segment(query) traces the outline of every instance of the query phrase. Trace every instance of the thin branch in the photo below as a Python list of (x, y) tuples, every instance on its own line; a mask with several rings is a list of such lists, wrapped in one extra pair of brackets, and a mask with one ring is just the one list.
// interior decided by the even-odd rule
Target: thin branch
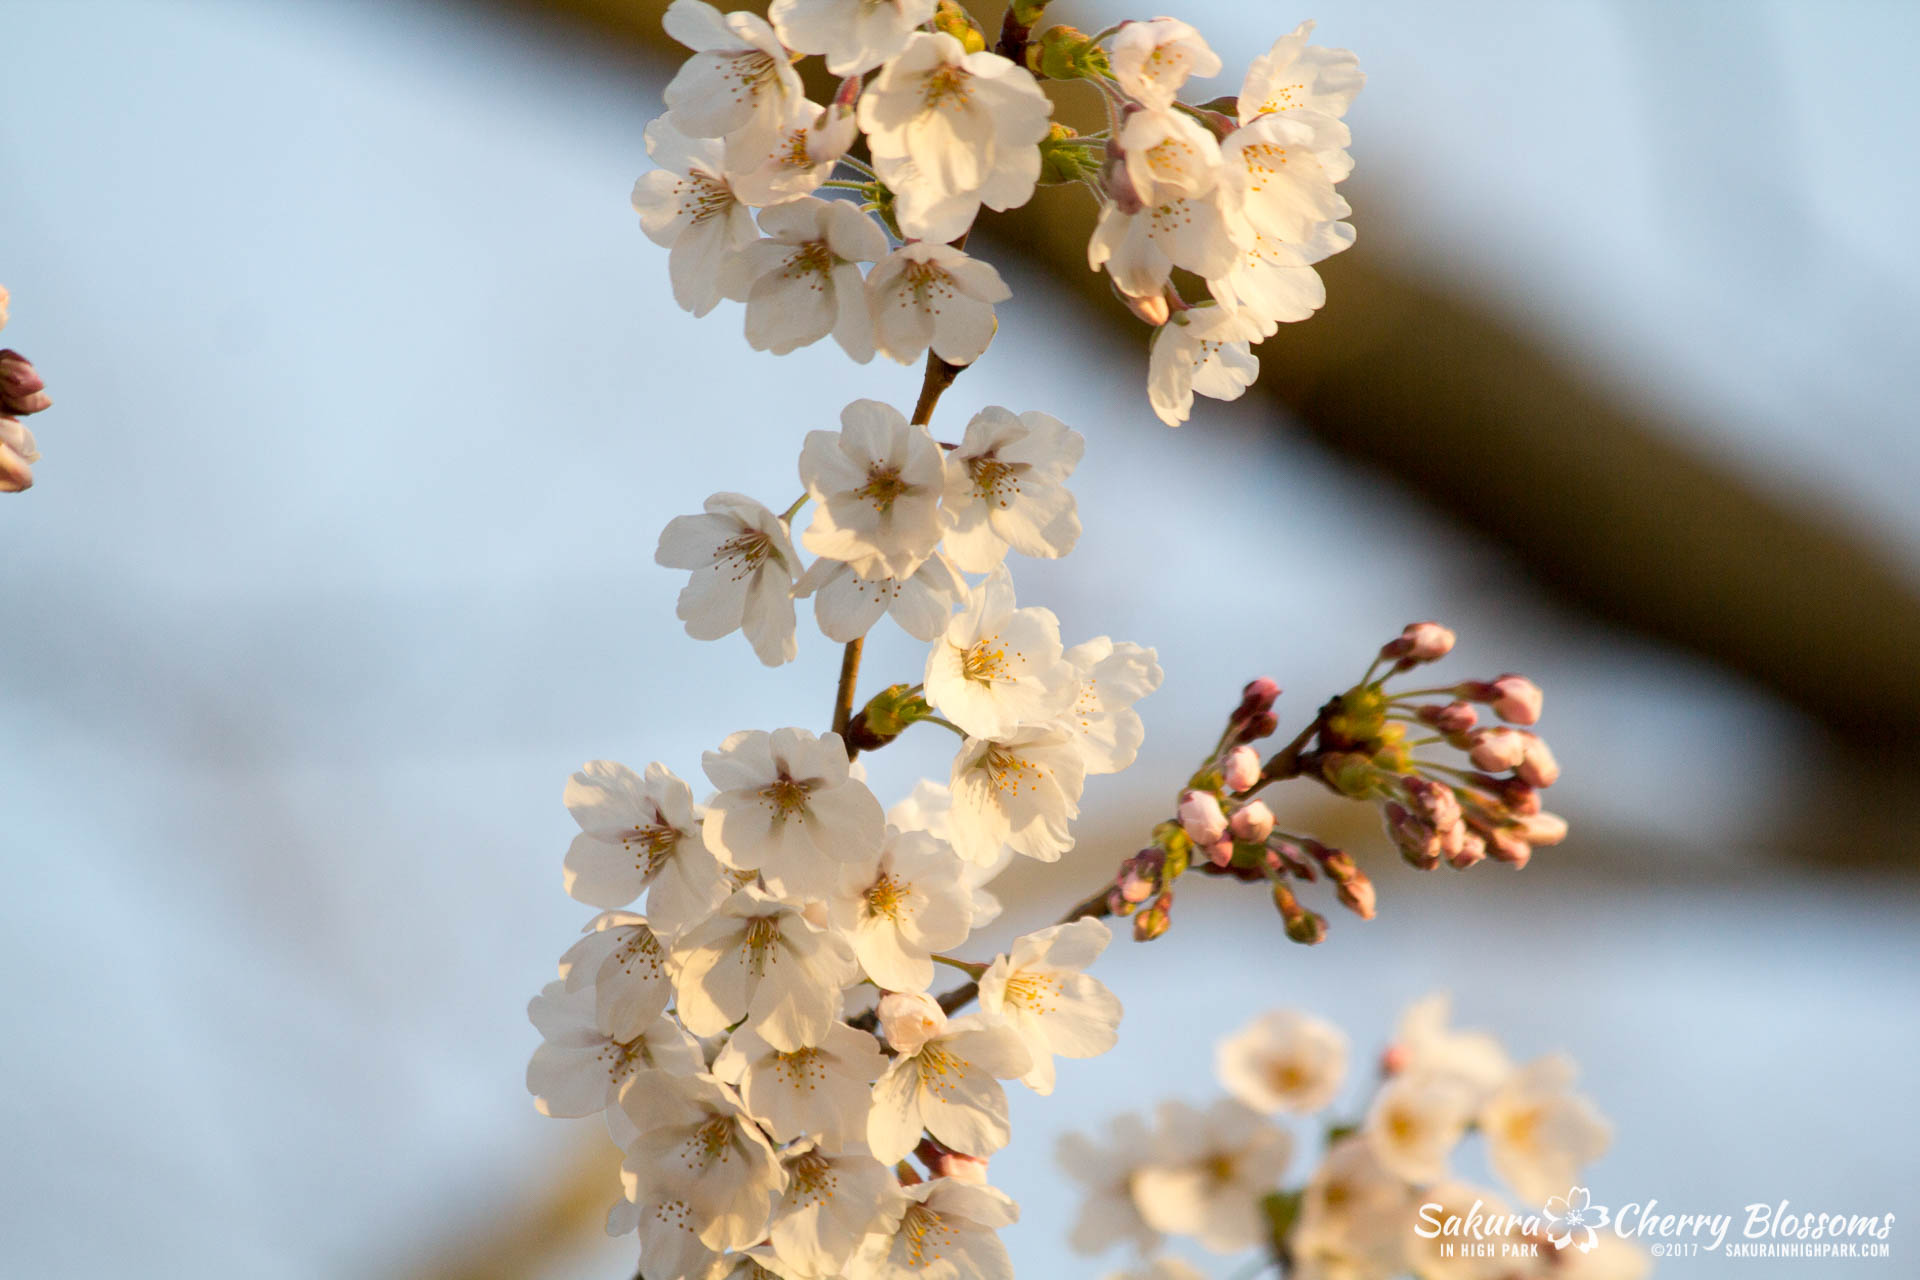
[[(863, 647), (863, 638), (857, 637), (845, 646), (838, 682), (831, 729), (846, 741), (851, 720), (856, 683)], [(857, 749), (849, 744), (848, 750), (850, 760), (857, 753)]]

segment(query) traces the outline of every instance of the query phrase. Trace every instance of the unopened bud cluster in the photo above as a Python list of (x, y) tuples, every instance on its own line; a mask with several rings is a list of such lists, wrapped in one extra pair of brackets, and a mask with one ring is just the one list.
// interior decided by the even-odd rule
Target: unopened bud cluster
[[(50, 408), (53, 401), (46, 392), (44, 381), (27, 358), (12, 349), (0, 349), (0, 492), (19, 492), (33, 485), (32, 464), (40, 458), (34, 436), (21, 419)], [(7, 290), (0, 285), (0, 330), (4, 330), (8, 320), (10, 298)]]

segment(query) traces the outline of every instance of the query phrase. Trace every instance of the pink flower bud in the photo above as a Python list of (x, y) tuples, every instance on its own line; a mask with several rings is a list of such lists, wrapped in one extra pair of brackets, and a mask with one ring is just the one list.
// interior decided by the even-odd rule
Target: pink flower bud
[(1486, 844), (1482, 838), (1468, 831), (1463, 827), (1458, 827), (1460, 839), (1449, 847), (1445, 856), (1449, 865), (1458, 870), (1463, 870), (1484, 860), (1487, 854)]
[(1155, 900), (1153, 905), (1134, 916), (1134, 937), (1136, 941), (1152, 941), (1164, 935), (1170, 927), (1170, 913), (1173, 897), (1171, 890), (1166, 890)]
[(45, 391), (45, 384), (31, 362), (17, 352), (10, 349), (0, 349), (0, 412), (10, 416), (27, 416), (51, 407), (52, 401)]
[(1453, 632), (1437, 623), (1429, 621), (1411, 624), (1404, 628), (1400, 636), (1381, 648), (1380, 655), (1383, 659), (1397, 659), (1406, 665), (1433, 661), (1446, 656), (1455, 645), (1455, 636)]
[(1568, 834), (1568, 824), (1564, 818), (1551, 813), (1541, 812), (1519, 818), (1516, 825), (1527, 843), (1534, 846), (1553, 846), (1562, 842)]
[(1455, 701), (1441, 706), (1422, 706), (1417, 713), (1420, 720), (1448, 735), (1462, 734), (1471, 730), (1478, 722), (1478, 714), (1474, 707), (1463, 701)]
[(1410, 807), (1436, 829), (1441, 830), (1457, 825), (1461, 818), (1461, 808), (1455, 793), (1451, 787), (1422, 776), (1407, 777), (1404, 784)]
[(1530, 736), (1519, 730), (1502, 727), (1494, 727), (1476, 731), (1470, 736), (1469, 757), (1476, 768), (1492, 772), (1515, 768), (1525, 757)]
[(1203, 848), (1210, 864), (1214, 867), (1224, 869), (1231, 865), (1234, 847), (1232, 839), (1223, 838)]
[(1145, 208), (1145, 202), (1129, 175), (1124, 155), (1117, 146), (1110, 142), (1107, 149), (1108, 159), (1102, 171), (1102, 182), (1109, 199), (1122, 214), (1131, 216), (1140, 212)]
[(1249, 746), (1241, 745), (1228, 752), (1222, 763), (1222, 772), (1226, 787), (1232, 792), (1243, 792), (1250, 789), (1259, 781), (1262, 770), (1258, 752)]
[(1167, 323), (1171, 315), (1171, 307), (1164, 293), (1142, 296), (1127, 293), (1115, 287), (1115, 293), (1135, 316), (1145, 323), (1156, 328)]
[(1237, 809), (1230, 819), (1229, 826), (1235, 840), (1253, 844), (1264, 843), (1274, 828), (1275, 818), (1269, 807), (1263, 801), (1253, 800)]
[(1390, 1046), (1381, 1054), (1380, 1071), (1384, 1077), (1392, 1077), (1406, 1069), (1411, 1056), (1406, 1046), (1395, 1044)]
[(1390, 803), (1385, 808), (1384, 816), (1389, 836), (1400, 850), (1405, 860), (1418, 869), (1426, 870), (1437, 866), (1443, 854), (1440, 838), (1434, 828), (1397, 803)]
[(1196, 845), (1204, 847), (1215, 845), (1227, 834), (1227, 821), (1215, 796), (1208, 792), (1188, 791), (1183, 796), (1178, 807), (1178, 817), (1184, 831)]
[(1281, 688), (1276, 681), (1269, 677), (1259, 677), (1244, 685), (1242, 708), (1250, 712), (1271, 710), (1281, 692)]
[(20, 492), (32, 486), (33, 480), (31, 465), (39, 456), (32, 433), (14, 418), (0, 415), (0, 492)]
[(880, 1000), (877, 1011), (879, 1025), (889, 1044), (902, 1054), (915, 1054), (926, 1042), (942, 1033), (947, 1025), (947, 1016), (933, 997), (925, 993), (889, 993)]
[(1559, 766), (1545, 743), (1538, 738), (1528, 735), (1523, 759), (1516, 766), (1515, 772), (1522, 781), (1536, 788), (1551, 787), (1560, 775)]
[(1489, 700), (1493, 711), (1502, 719), (1517, 725), (1534, 725), (1538, 720), (1543, 706), (1543, 693), (1533, 682), (1520, 675), (1509, 673), (1498, 677), (1489, 685), (1493, 695)]
[(1537, 790), (1520, 778), (1493, 779), (1491, 784), (1497, 792), (1497, 799), (1511, 813), (1519, 817), (1539, 813), (1541, 808)]
[(1485, 832), (1485, 839), (1488, 852), (1494, 859), (1518, 867), (1524, 867), (1531, 857), (1531, 847), (1519, 829), (1514, 827), (1498, 827)]
[(1371, 880), (1362, 873), (1356, 872), (1353, 876), (1339, 883), (1336, 889), (1338, 898), (1346, 908), (1364, 920), (1372, 920), (1376, 912), (1376, 892)]
[(1154, 880), (1142, 874), (1137, 868), (1130, 865), (1122, 873), (1116, 889), (1121, 899), (1126, 902), (1136, 904), (1146, 901), (1154, 892)]

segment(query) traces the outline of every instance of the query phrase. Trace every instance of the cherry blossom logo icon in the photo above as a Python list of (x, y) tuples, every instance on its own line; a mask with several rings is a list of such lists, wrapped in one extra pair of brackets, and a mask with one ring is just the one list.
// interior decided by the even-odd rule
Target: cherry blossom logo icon
[(1592, 1204), (1589, 1190), (1584, 1187), (1572, 1187), (1565, 1197), (1556, 1196), (1549, 1200), (1542, 1211), (1551, 1229), (1550, 1240), (1556, 1249), (1565, 1249), (1571, 1244), (1583, 1252), (1591, 1252), (1598, 1244), (1597, 1228), (1604, 1227), (1610, 1220), (1608, 1208)]

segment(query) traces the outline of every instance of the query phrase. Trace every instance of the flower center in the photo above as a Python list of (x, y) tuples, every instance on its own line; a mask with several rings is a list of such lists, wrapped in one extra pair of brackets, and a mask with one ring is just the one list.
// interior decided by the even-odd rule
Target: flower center
[(911, 887), (888, 874), (882, 874), (865, 892), (868, 915), (898, 920)]
[(681, 832), (656, 814), (656, 823), (643, 827), (636, 827), (622, 839), (622, 845), (632, 852), (637, 844), (639, 856), (637, 865), (643, 868), (646, 877), (652, 877), (673, 854), (682, 836)]
[(1296, 1062), (1289, 1060), (1273, 1063), (1269, 1071), (1269, 1081), (1276, 1092), (1286, 1094), (1297, 1092), (1308, 1083), (1308, 1075)]
[(867, 483), (857, 492), (873, 504), (876, 510), (883, 514), (889, 513), (896, 500), (913, 492), (916, 487), (902, 478), (897, 467), (888, 464), (876, 463), (869, 470)]
[(1005, 983), (1004, 996), (1007, 1003), (1041, 1014), (1051, 1012), (1057, 1007), (1054, 1002), (1063, 993), (1063, 982), (1056, 977), (1029, 971), (1022, 971), (1009, 976)]
[(769, 965), (778, 959), (778, 945), (781, 935), (779, 918), (774, 916), (759, 916), (748, 921), (744, 933), (744, 940), (749, 971), (756, 977), (764, 977)]
[(906, 1211), (901, 1224), (901, 1234), (908, 1242), (908, 1265), (916, 1270), (941, 1259), (943, 1249), (952, 1242), (958, 1231), (947, 1225), (939, 1213), (920, 1203), (915, 1203)]
[(733, 1122), (724, 1116), (714, 1116), (701, 1125), (695, 1136), (695, 1143), (703, 1158), (709, 1162), (724, 1158), (732, 1135)]
[(748, 528), (720, 545), (716, 552), (716, 567), (731, 572), (732, 580), (738, 581), (755, 573), (774, 551), (771, 537), (761, 530)]
[(944, 106), (955, 111), (963, 110), (970, 104), (972, 75), (963, 68), (950, 64), (944, 64), (929, 72), (923, 79), (923, 110), (937, 110)]
[(997, 743), (991, 745), (982, 754), (975, 767), (986, 771), (993, 786), (1000, 792), (1017, 792), (1022, 789), (1036, 790), (1039, 784), (1047, 775), (1047, 771), (1034, 762), (1018, 755), (1008, 747)]
[(797, 1208), (832, 1199), (837, 1185), (837, 1177), (831, 1164), (822, 1154), (813, 1150), (786, 1163), (790, 1179), (790, 1195), (794, 1196)]
[(793, 247), (782, 273), (789, 279), (797, 279), (815, 275), (825, 278), (829, 277), (835, 262), (835, 256), (825, 240), (813, 240)]
[(1009, 507), (1012, 497), (1019, 494), (1019, 477), (1026, 465), (1009, 463), (992, 456), (969, 459), (967, 465), (973, 482), (976, 497), (983, 501), (1003, 507)]
[(1233, 1182), (1237, 1172), (1237, 1166), (1234, 1157), (1228, 1153), (1216, 1153), (1207, 1158), (1204, 1163), (1205, 1172), (1210, 1181), (1217, 1186), (1223, 1186)]
[(794, 780), (784, 773), (760, 792), (762, 798), (768, 802), (773, 811), (775, 822), (781, 822), (806, 813), (810, 784)]
[(1009, 658), (1004, 646), (998, 646), (999, 636), (995, 634), (978, 640), (961, 652), (961, 673), (964, 679), (989, 686), (996, 680), (1008, 680), (1012, 679)]

